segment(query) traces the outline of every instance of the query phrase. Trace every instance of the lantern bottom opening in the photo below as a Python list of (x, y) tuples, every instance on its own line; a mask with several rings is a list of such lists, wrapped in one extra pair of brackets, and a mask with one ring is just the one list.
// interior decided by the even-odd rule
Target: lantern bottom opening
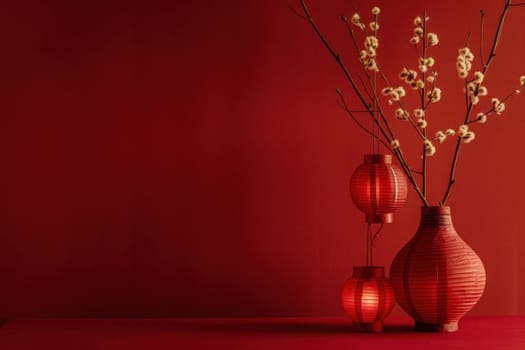
[(356, 332), (382, 332), (383, 330), (383, 322), (381, 321), (370, 323), (366, 323), (353, 321), (352, 324), (352, 330)]
[(415, 322), (415, 330), (417, 331), (428, 332), (444, 332), (442, 333), (451, 332), (456, 332), (458, 329), (458, 321), (452, 321), (447, 323), (439, 324), (435, 324), (419, 322)]

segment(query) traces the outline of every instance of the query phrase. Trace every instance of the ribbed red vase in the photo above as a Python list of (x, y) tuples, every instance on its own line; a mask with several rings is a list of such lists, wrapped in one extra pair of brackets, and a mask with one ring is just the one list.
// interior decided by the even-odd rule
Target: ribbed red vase
[(463, 241), (456, 231), (452, 223), (450, 207), (422, 207), (419, 227), (415, 235), (401, 250), (393, 260), (390, 271), (390, 279), (394, 289), (397, 303), (415, 320), (415, 330), (443, 332), (452, 332), (458, 330), (458, 321), (477, 303), (484, 291), (486, 279), (484, 266), (481, 260), (469, 245)]
[(361, 211), (365, 213), (367, 223), (390, 223), (393, 219), (393, 213), (405, 204), (408, 190), (406, 178), (401, 169), (392, 164), (392, 155), (388, 154), (366, 154), (364, 157), (364, 163), (359, 166), (354, 172), (351, 177), (350, 184), (350, 191), (352, 200)]
[(351, 327), (356, 331), (381, 332), (383, 329), (383, 320), (389, 315), (393, 308), (395, 303), (394, 292), (390, 283), (384, 273), (384, 267), (380, 266), (359, 266), (353, 268), (353, 275), (345, 283), (342, 292), (342, 304), (345, 311), (351, 318), (353, 322)]

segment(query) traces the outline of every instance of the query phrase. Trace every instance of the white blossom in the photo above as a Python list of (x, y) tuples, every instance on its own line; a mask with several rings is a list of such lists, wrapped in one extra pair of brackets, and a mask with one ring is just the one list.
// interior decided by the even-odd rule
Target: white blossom
[(420, 42), (420, 38), (418, 36), (414, 36), (410, 38), (410, 43), (416, 45), (414, 44), (418, 44)]
[(429, 46), (434, 46), (438, 44), (439, 42), (439, 40), (437, 34), (433, 33), (428, 33), (427, 36)]
[(376, 6), (374, 7), (373, 7), (371, 11), (373, 15), (378, 15), (380, 12), (380, 8)]
[(424, 145), (425, 153), (427, 156), (431, 156), (435, 154), (436, 150), (435, 147), (430, 140), (426, 139), (424, 141)]
[(447, 136), (443, 131), (438, 131), (435, 136), (434, 139), (438, 141), (439, 144), (442, 144), (445, 140)]
[(477, 116), (476, 121), (480, 123), (485, 123), (487, 120), (487, 115), (483, 113), (478, 113)]
[(478, 96), (486, 96), (488, 93), (488, 91), (486, 87), (484, 86), (479, 86), (478, 89)]
[(425, 113), (423, 109), (414, 109), (413, 112), (415, 117), (419, 118), (423, 118), (425, 115)]
[(390, 142), (390, 143), (392, 147), (394, 150), (400, 148), (400, 142), (396, 139), (395, 139)]
[(478, 71), (477, 70), (474, 74), (473, 79), (474, 83), (479, 84), (483, 83), (484, 75), (482, 72)]
[(470, 131), (468, 131), (462, 139), (464, 143), (469, 143), (475, 139), (475, 135), (474, 132)]
[(448, 136), (453, 136), (455, 135), (455, 131), (454, 130), (449, 128), (450, 129), (446, 129), (445, 132), (445, 134)]
[(460, 125), (458, 129), (458, 136), (461, 138), (465, 137), (468, 131), (468, 126), (466, 125)]
[(406, 120), (408, 119), (408, 115), (407, 111), (402, 108), (397, 108), (395, 111), (396, 118), (400, 120)]
[(428, 99), (432, 102), (438, 102), (441, 98), (441, 94), (442, 92), (440, 88), (434, 87), (431, 91), (427, 93), (427, 99)]
[(492, 102), (493, 109), (497, 115), (500, 115), (505, 109), (505, 103), (500, 101), (498, 98), (492, 98), (491, 102)]

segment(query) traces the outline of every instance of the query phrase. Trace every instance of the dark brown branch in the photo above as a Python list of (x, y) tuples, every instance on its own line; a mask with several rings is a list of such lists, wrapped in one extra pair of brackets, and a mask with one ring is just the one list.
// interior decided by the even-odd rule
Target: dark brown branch
[[(395, 139), (394, 135), (383, 112), (379, 110), (379, 114), (381, 121), (371, 109), (370, 104), (365, 99), (353, 78), (343, 62), (341, 57), (328, 42), (321, 32), (310, 13), (306, 5), (305, 0), (299, 0), (306, 17), (317, 35), (325, 47), (336, 61), (346, 77), (363, 106), (368, 110), (370, 116), (384, 138), (389, 142)], [(428, 202), (420, 190), (418, 185), (399, 148), (392, 151), (401, 165), (404, 171), (424, 205), (428, 207)], [(384, 126), (380, 123), (383, 122)]]
[(485, 14), (484, 10), (480, 10), (481, 17), (480, 26), (480, 61), (483, 62), (484, 62), (483, 53), (483, 46), (484, 32), (484, 28)]
[[(496, 50), (502, 33), (504, 21), (507, 14), (511, 6), (511, 0), (506, 0), (505, 3), (504, 8), (500, 16), (489, 56), (486, 62), (483, 67), (482, 72), (485, 75), (490, 65), (496, 54)], [(462, 143), (462, 139), (458, 136), (455, 150), (452, 162), (449, 179), (449, 183), (444, 196), (440, 203), (441, 206), (445, 206), (447, 201), (450, 194), (452, 188), (455, 182), (455, 173), (457, 165), (458, 158)], [(469, 103), (463, 124), (468, 124), (472, 110), (473, 105), (471, 101)]]

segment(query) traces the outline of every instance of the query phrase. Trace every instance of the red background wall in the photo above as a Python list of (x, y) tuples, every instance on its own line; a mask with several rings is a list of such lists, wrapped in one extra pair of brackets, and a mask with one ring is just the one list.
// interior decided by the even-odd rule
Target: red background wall
[[(288, 5), (299, 7), (296, 1), (211, 0), (199, 1), (102, 1), (77, 2), (50, 0), (3, 3), (0, 10), (1, 69), (0, 134), (2, 166), (0, 200), (0, 295), (3, 314), (50, 316), (227, 316), (250, 315), (340, 315), (339, 292), (353, 265), (364, 264), (364, 220), (348, 196), (348, 178), (370, 148), (369, 141), (336, 105), (336, 86), (351, 94), (343, 77), (308, 25), (289, 10)], [(524, 185), (524, 96), (513, 99), (504, 115), (478, 128), (476, 141), (463, 148), (458, 171), (458, 182), (450, 200), (456, 229), (484, 260), (488, 281), (486, 293), (472, 313), (485, 314), (525, 313)], [(375, 1), (382, 8), (380, 56), (392, 80), (404, 64), (414, 65), (414, 54), (407, 42), (412, 30), (411, 18), (425, 10), (431, 15), (430, 27), (442, 40), (434, 51), (444, 96), (431, 115), (431, 127), (458, 127), (463, 116), (462, 86), (454, 71), (456, 50), (464, 45), (468, 31), (472, 31), (471, 45), (478, 59), (479, 9), (486, 9), (486, 50), (504, 1)], [(519, 75), (525, 74), (524, 7), (511, 11), (497, 57), (487, 81), (490, 95), (501, 97), (516, 86)], [(388, 267), (394, 255), (416, 230), (420, 203), (412, 191), (408, 202), (378, 240), (375, 261)], [(354, 12), (345, 0), (310, 1), (310, 8), (332, 43), (350, 58), (349, 42), (338, 16)], [(449, 143), (431, 160), (431, 198), (435, 203), (443, 193), (453, 144)], [(371, 7), (367, 1), (354, 1), (364, 15)]]

